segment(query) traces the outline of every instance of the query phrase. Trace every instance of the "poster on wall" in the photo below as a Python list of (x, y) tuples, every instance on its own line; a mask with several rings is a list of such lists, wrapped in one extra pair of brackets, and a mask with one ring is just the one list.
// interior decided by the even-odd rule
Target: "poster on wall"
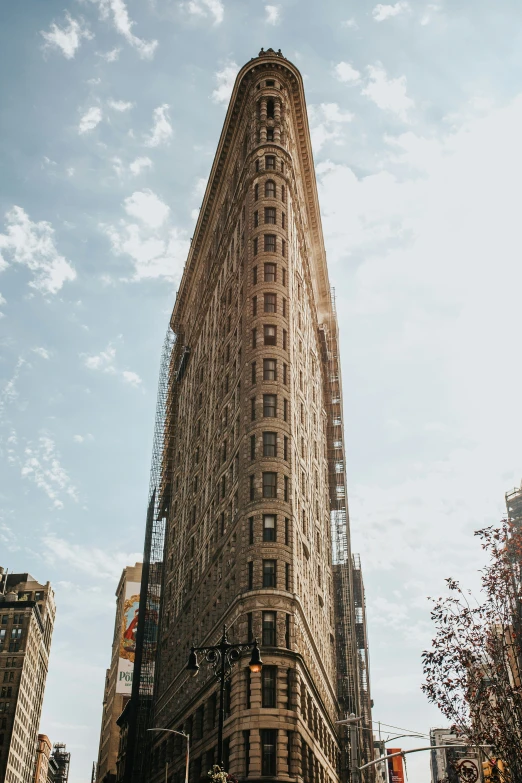
[(126, 582), (119, 642), (119, 657), (116, 688), (116, 693), (131, 695), (134, 663), (135, 658), (137, 626), (139, 609), (140, 591), (140, 582)]

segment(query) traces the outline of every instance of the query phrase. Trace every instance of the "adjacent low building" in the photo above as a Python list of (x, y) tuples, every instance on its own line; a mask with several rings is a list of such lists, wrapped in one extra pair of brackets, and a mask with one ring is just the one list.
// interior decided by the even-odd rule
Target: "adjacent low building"
[(96, 778), (97, 783), (111, 783), (116, 780), (116, 772), (119, 741), (119, 728), (116, 722), (130, 697), (132, 684), (137, 625), (137, 617), (142, 571), (142, 563), (124, 568), (116, 591), (116, 612), (110, 668), (106, 670), (102, 720)]
[(48, 737), (43, 734), (38, 734), (38, 740), (34, 778), (34, 783), (48, 783), (49, 760), (52, 749), (52, 745)]
[(28, 573), (9, 574), (0, 569), (0, 780), (6, 783), (32, 783), (34, 775), (39, 744), (38, 733), (55, 616), (54, 594), (49, 582), (42, 584)]

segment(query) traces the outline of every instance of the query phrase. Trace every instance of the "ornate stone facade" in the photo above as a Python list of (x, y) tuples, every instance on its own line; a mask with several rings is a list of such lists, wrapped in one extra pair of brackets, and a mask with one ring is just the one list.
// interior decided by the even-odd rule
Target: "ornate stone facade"
[[(191, 783), (205, 776), (216, 756), (217, 712), (215, 682), (209, 667), (202, 666), (198, 678), (190, 679), (185, 669), (190, 645), (215, 644), (225, 623), (234, 642), (259, 639), (264, 663), (263, 674), (250, 674), (245, 658), (234, 667), (227, 699), (224, 731), (227, 768), (239, 778), (303, 779), (320, 783), (338, 780), (339, 748), (335, 722), (338, 716), (327, 434), (326, 368), (321, 350), (320, 325), (333, 318), (302, 81), (299, 71), (279, 53), (269, 50), (243, 67), (235, 85), (172, 318), (177, 340), (175, 363), (178, 368), (169, 443), (172, 455), (171, 502), (165, 545), (165, 567), (154, 726), (187, 731), (191, 736)], [(152, 761), (152, 779), (163, 781), (167, 762), (176, 782), (184, 779), (182, 737), (157, 734)]]

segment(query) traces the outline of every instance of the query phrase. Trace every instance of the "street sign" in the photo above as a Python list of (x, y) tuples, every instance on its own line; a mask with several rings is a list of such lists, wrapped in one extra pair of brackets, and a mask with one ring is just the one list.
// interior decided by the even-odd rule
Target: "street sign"
[(477, 783), (480, 779), (481, 776), (480, 771), (480, 763), (478, 759), (474, 758), (468, 758), (466, 759), (461, 759), (457, 764), (457, 772), (459, 779), (459, 783)]

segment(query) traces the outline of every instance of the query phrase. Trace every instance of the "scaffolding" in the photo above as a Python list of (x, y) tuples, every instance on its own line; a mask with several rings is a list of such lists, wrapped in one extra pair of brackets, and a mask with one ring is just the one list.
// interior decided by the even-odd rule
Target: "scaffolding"
[[(360, 706), (357, 651), (355, 632), (355, 614), (352, 565), (350, 546), (346, 487), (341, 373), (338, 343), (338, 330), (335, 301), (335, 291), (331, 289), (331, 314), (327, 321), (320, 326), (322, 357), (327, 416), (327, 453), (329, 477), (330, 515), (331, 524), (337, 666), (337, 696), (344, 718), (348, 718), (352, 712), (360, 716)], [(345, 737), (341, 743), (342, 759), (342, 780), (348, 780), (351, 761), (349, 744)]]
[(48, 772), (48, 779), (52, 781), (52, 783), (68, 783), (69, 775), (70, 760), (71, 754), (66, 751), (66, 745), (62, 743), (54, 743), (52, 754), (49, 759)]
[(143, 566), (137, 632), (136, 649), (128, 731), (127, 753), (124, 777), (125, 783), (142, 783), (147, 777), (146, 773), (152, 736), (146, 732), (151, 726), (154, 686), (157, 676), (156, 655), (160, 616), (160, 601), (163, 576), (163, 560), (167, 517), (170, 504), (170, 483), (172, 471), (171, 423), (176, 394), (175, 351), (176, 335), (169, 325), (163, 346), (159, 377), (156, 412), (143, 559)]
[(505, 499), (508, 517), (509, 521), (514, 524), (516, 523), (520, 524), (522, 521), (522, 484), (521, 487), (513, 489), (512, 491), (505, 494)]

